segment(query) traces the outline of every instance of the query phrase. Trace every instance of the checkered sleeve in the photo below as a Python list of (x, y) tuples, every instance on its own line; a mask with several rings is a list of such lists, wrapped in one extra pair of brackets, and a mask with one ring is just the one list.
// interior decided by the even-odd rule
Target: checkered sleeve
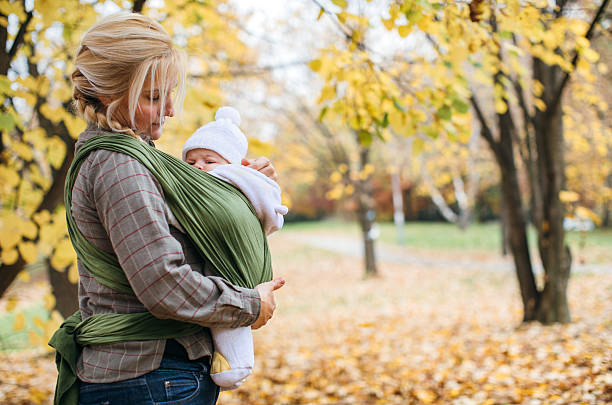
[(237, 287), (218, 277), (207, 277), (194, 270), (186, 263), (181, 244), (171, 233), (165, 212), (167, 208), (161, 187), (152, 174), (138, 161), (126, 155), (113, 152), (105, 152), (105, 158), (92, 166), (90, 176), (93, 186), (91, 198), (94, 202), (101, 222), (108, 235), (113, 249), (137, 297), (154, 316), (163, 319), (169, 318), (194, 323), (208, 327), (235, 327), (251, 325), (256, 319), (260, 309), (260, 299), (256, 290)]

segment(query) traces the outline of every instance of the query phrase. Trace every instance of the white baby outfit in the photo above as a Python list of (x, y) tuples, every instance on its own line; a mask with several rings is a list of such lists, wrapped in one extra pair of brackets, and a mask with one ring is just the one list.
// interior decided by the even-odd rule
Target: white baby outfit
[[(215, 115), (215, 120), (199, 128), (184, 144), (182, 154), (184, 161), (188, 151), (195, 149), (209, 149), (219, 154), (230, 163), (217, 166), (209, 173), (237, 187), (249, 200), (253, 206), (264, 230), (267, 235), (281, 228), (284, 221), (283, 216), (289, 211), (281, 202), (281, 190), (277, 183), (258, 171), (241, 165), (241, 160), (246, 156), (248, 141), (238, 127), (241, 122), (240, 114), (233, 107), (221, 107)], [(237, 328), (210, 328), (215, 349), (211, 370), (211, 379), (224, 390), (238, 388), (252, 371), (254, 364), (254, 352), (251, 327), (241, 327)]]

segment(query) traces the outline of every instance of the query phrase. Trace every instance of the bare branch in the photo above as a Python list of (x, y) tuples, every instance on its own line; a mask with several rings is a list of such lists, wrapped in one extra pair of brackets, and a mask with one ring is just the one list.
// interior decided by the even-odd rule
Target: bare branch
[(470, 102), (476, 113), (478, 119), (481, 125), (481, 129), (480, 133), (483, 137), (489, 144), (494, 153), (498, 155), (499, 147), (493, 136), (493, 134), (481, 109), (477, 100), (474, 92), (472, 92), (472, 96), (470, 98)]
[[(547, 100), (547, 114), (553, 114), (559, 106), (562, 95), (565, 88), (571, 76), (571, 72), (567, 71), (564, 75), (560, 83), (551, 100)], [(603, 0), (595, 16), (592, 21), (588, 30), (585, 36), (586, 39), (590, 40), (593, 36), (596, 25), (604, 13), (605, 9), (610, 1), (608, 0)], [(577, 64), (578, 58), (579, 56), (577, 51), (573, 58), (571, 63), (573, 71)]]
[(29, 25), (33, 17), (33, 13), (33, 11), (26, 12), (26, 19), (21, 25), (13, 42), (10, 49), (6, 53), (5, 49), (6, 33), (6, 27), (3, 27), (4, 32), (3, 32), (5, 39), (2, 43), (2, 57), (0, 57), (0, 74), (6, 75), (10, 67), (10, 63), (15, 56), (19, 48), (24, 42), (26, 32)]
[(200, 79), (205, 79), (213, 77), (220, 77), (229, 76), (233, 77), (242, 76), (257, 76), (271, 71), (278, 70), (301, 65), (307, 65), (311, 60), (297, 60), (277, 65), (257, 66), (247, 66), (242, 69), (223, 71), (225, 72), (208, 72), (202, 75), (190, 75), (191, 78)]

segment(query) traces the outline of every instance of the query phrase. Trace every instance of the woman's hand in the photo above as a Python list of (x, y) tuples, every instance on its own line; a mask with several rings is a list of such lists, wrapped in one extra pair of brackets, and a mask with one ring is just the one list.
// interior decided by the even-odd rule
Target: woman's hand
[(275, 181), (277, 181), (278, 177), (276, 171), (271, 162), (268, 158), (264, 157), (259, 157), (254, 159), (242, 159), (241, 164), (245, 166), (249, 167), (260, 172)]
[(261, 302), (260, 307), (260, 312), (259, 316), (251, 326), (252, 329), (257, 329), (265, 325), (270, 318), (271, 318), (276, 306), (274, 296), (274, 291), (280, 288), (285, 284), (285, 280), (282, 278), (276, 278), (274, 280), (257, 285), (255, 289), (259, 293)]

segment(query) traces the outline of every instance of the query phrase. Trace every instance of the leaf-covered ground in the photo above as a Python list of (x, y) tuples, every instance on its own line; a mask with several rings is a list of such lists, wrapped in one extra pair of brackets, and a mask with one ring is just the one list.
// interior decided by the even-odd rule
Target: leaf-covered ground
[[(276, 274), (284, 276), (288, 284), (277, 293), (278, 310), (269, 325), (255, 332), (256, 369), (240, 389), (221, 393), (219, 404), (577, 404), (612, 404), (612, 272), (576, 274), (571, 280), (569, 292), (574, 323), (547, 327), (536, 324), (520, 325), (521, 307), (515, 277), (507, 270), (494, 271), (454, 266), (450, 268), (380, 263), (380, 278), (363, 279), (361, 260), (302, 245), (299, 232), (283, 232), (271, 238)], [(0, 404), (50, 403), (55, 376), (52, 358), (34, 351), (0, 355)], [(456, 252), (458, 261), (467, 259)]]

